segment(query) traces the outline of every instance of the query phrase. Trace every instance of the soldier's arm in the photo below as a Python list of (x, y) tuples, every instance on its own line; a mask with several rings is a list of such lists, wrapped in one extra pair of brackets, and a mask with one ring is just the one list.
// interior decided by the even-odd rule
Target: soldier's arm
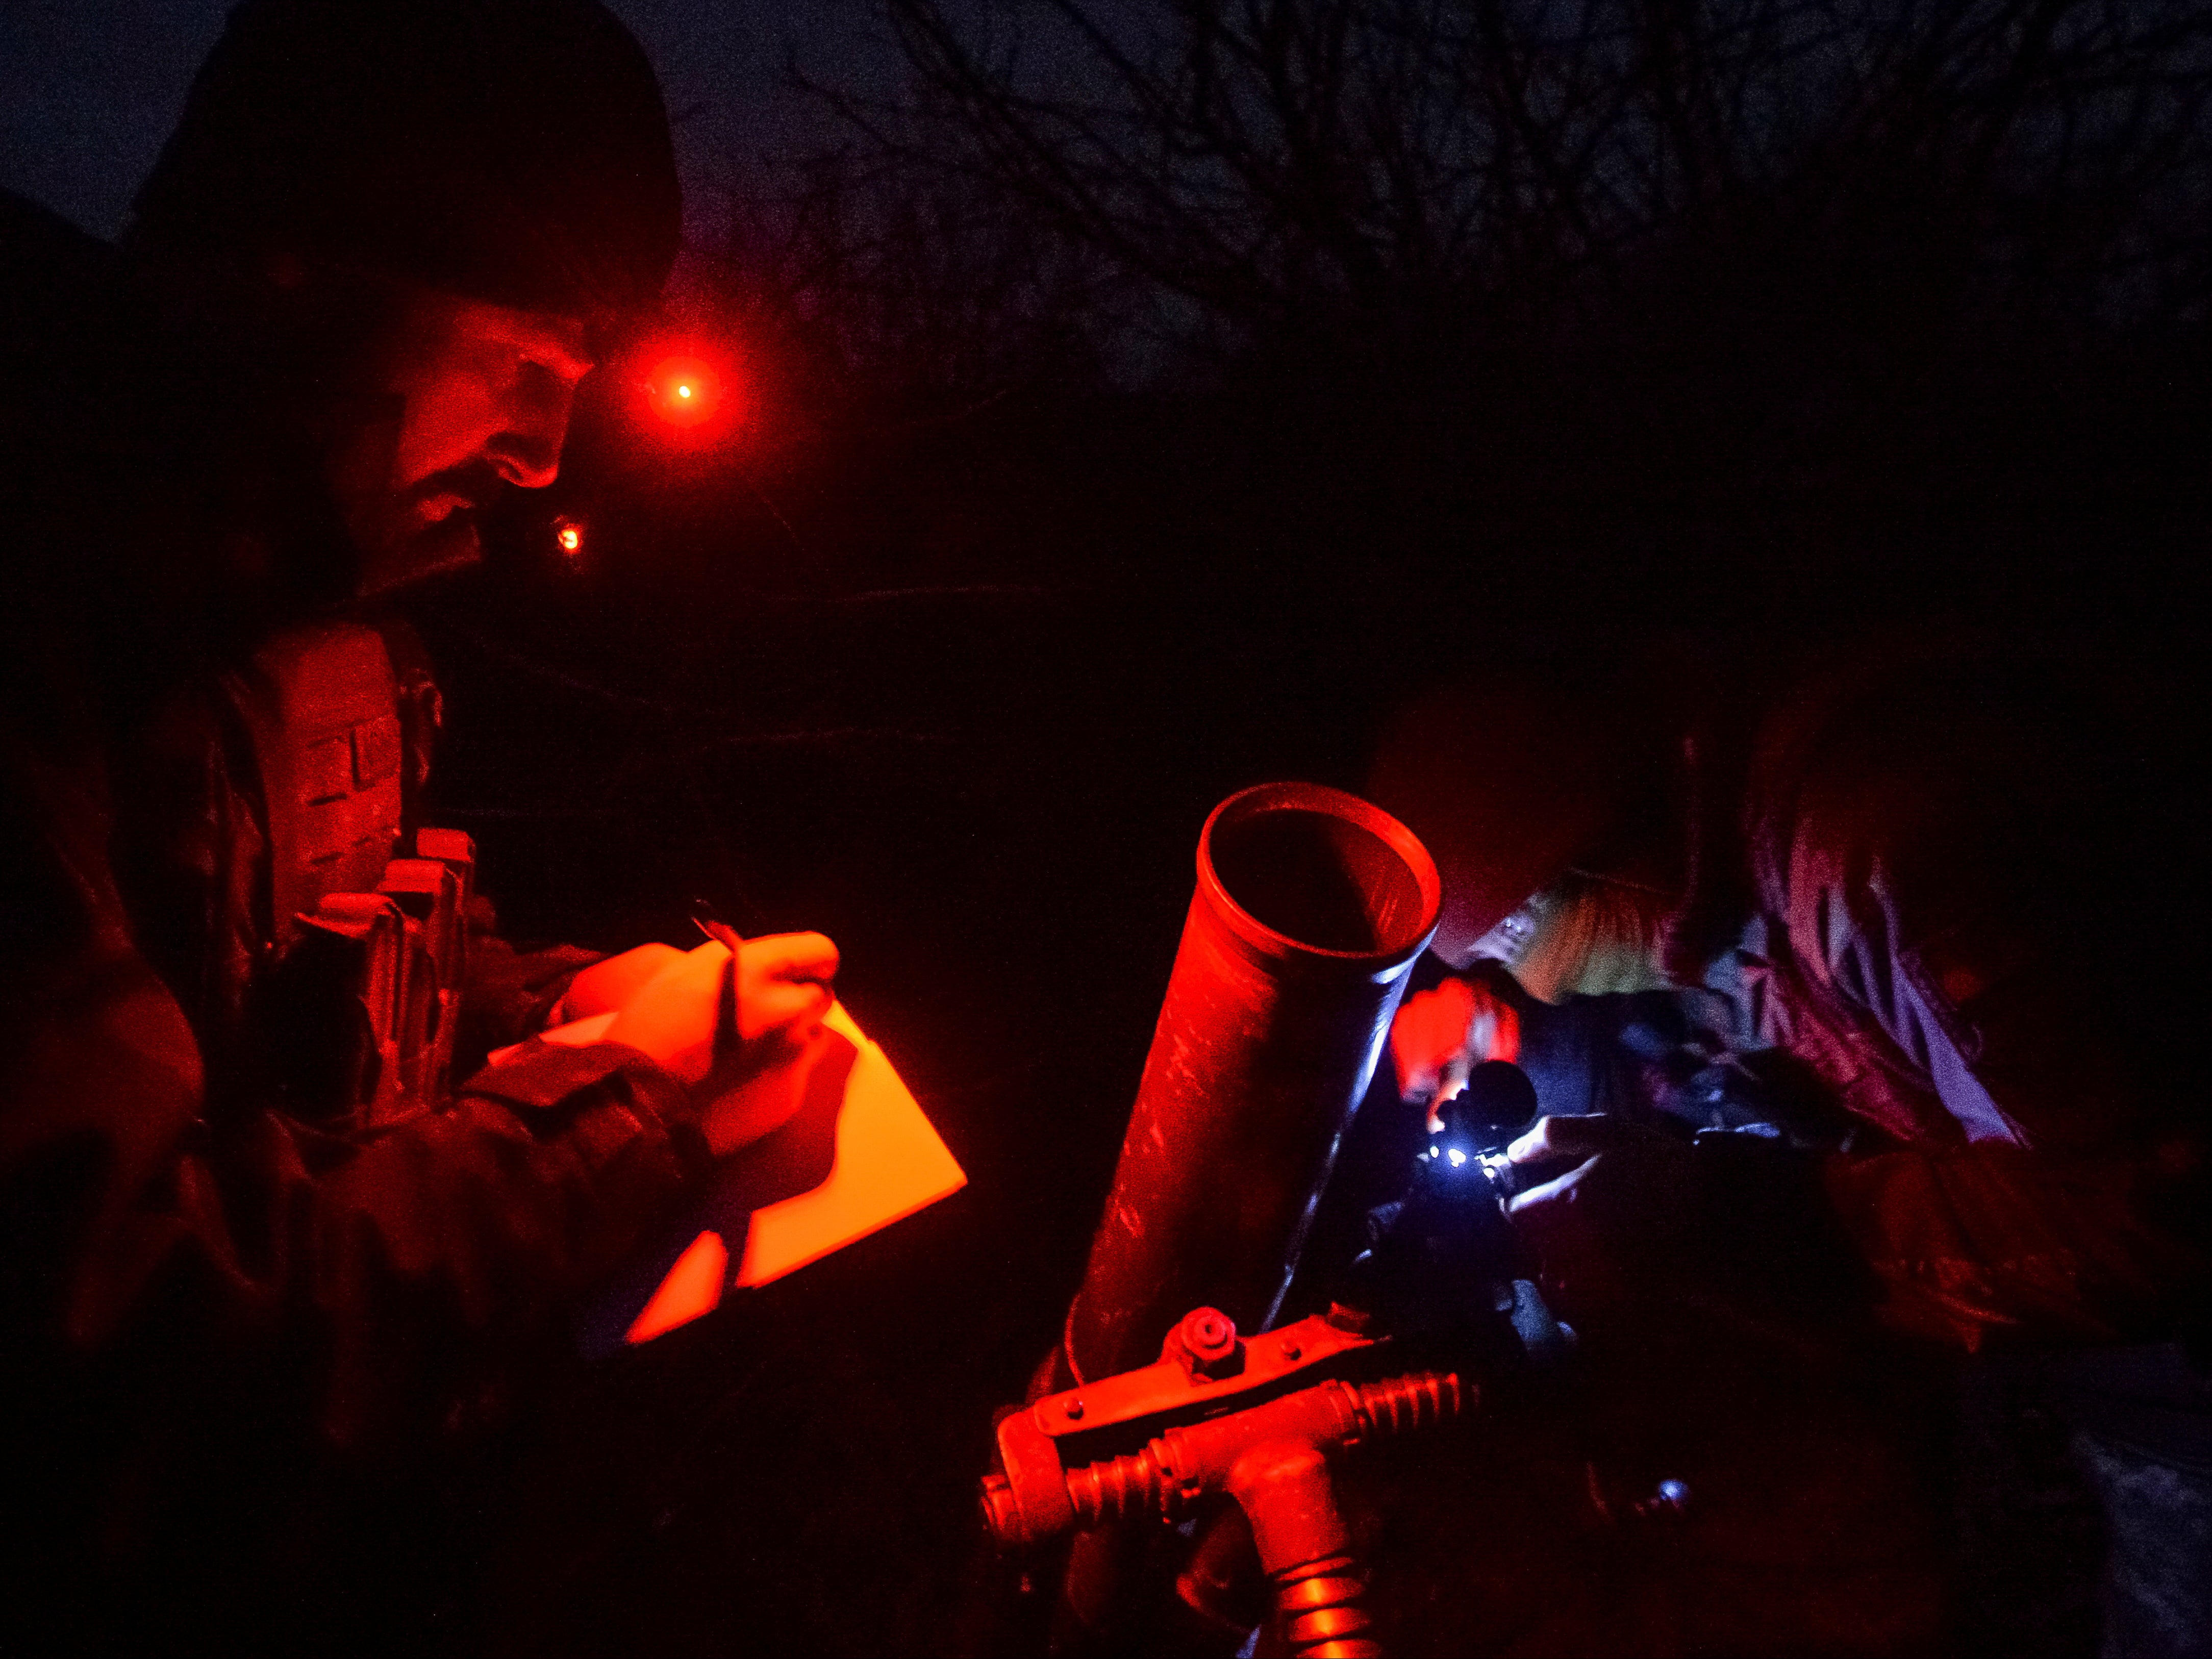
[(5, 803), (11, 888), (1, 946), (5, 1029), (0, 1044), (0, 1209), (6, 1216), (6, 1316), (19, 1352), (94, 1355), (137, 1334), (187, 1346), (280, 1340), (292, 1352), (318, 1355), (315, 1410), (333, 1437), (355, 1441), (435, 1404), (454, 1382), (544, 1328), (575, 1292), (617, 1262), (710, 1166), (695, 1105), (684, 1089), (640, 1053), (617, 1046), (534, 1051), (468, 1084), (451, 1103), (354, 1137), (327, 1134), (265, 1109), (216, 1133), (203, 1123), (203, 1066), (190, 1024), (137, 947), (105, 858), (107, 820), (96, 766), (58, 766), (11, 744)]
[(2091, 707), (2033, 671), (1969, 665), (1898, 677), (1806, 722), (1767, 761), (1766, 814), (1753, 833), (1767, 907), (1787, 930), (1791, 957), (1822, 1000), (1855, 1015), (1830, 1062), (1872, 1085), (1895, 1074), (1937, 1103), (1917, 1125), (1901, 1116), (1884, 1148), (1832, 1157), (1822, 1182), (1837, 1215), (1882, 1284), (1889, 1322), (1968, 1349), (2008, 1340), (2102, 1340), (2160, 1333), (2204, 1276), (2205, 1263), (2180, 1220), (2204, 1137), (2186, 1102), (2158, 1084), (2157, 1049), (2179, 1039), (2147, 1018), (2165, 926), (2142, 849), (2164, 831), (2141, 775), (2124, 768)]

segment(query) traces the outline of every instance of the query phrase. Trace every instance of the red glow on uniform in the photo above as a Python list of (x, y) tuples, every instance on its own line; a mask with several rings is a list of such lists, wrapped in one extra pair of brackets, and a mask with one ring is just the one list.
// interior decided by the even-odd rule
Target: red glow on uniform
[(574, 556), (581, 552), (584, 543), (583, 526), (579, 521), (563, 518), (555, 523), (555, 538), (557, 545), (565, 555)]
[(702, 424), (719, 413), (723, 401), (723, 383), (713, 366), (699, 357), (668, 356), (657, 362), (647, 378), (647, 395), (656, 414), (672, 425), (688, 427)]

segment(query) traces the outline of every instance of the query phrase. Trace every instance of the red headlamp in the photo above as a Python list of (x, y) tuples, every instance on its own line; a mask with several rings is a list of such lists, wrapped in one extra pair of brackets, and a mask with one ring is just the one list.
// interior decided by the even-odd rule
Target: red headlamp
[(647, 391), (652, 408), (661, 419), (678, 427), (696, 427), (716, 416), (723, 401), (722, 380), (711, 364), (695, 356), (670, 356), (656, 362), (647, 377)]

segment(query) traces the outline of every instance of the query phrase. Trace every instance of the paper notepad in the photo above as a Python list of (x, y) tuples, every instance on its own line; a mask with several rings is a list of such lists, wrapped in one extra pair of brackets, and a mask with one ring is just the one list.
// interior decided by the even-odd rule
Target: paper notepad
[[(579, 1342), (587, 1354), (601, 1354), (659, 1335), (713, 1310), (728, 1290), (767, 1285), (924, 1208), (963, 1187), (967, 1177), (884, 1054), (838, 1004), (823, 1022), (833, 1035), (806, 1085), (806, 1098), (790, 1123), (725, 1160), (708, 1194), (662, 1235), (578, 1321)], [(579, 1045), (601, 1039), (613, 1018), (599, 1015), (545, 1032), (545, 1041)]]
[(922, 1209), (965, 1186), (966, 1176), (878, 1046), (866, 1037), (841, 1005), (834, 1005), (823, 1024), (851, 1042), (858, 1052), (846, 1084), (830, 1173), (818, 1187), (754, 1212), (734, 1284), (739, 1287), (767, 1284)]

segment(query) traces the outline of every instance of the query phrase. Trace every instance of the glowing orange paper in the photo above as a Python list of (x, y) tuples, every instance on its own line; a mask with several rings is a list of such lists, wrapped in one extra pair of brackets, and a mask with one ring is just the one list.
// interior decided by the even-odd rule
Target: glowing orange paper
[(930, 1206), (965, 1185), (964, 1173), (880, 1048), (866, 1036), (841, 1005), (834, 1005), (823, 1023), (852, 1042), (858, 1051), (837, 1124), (835, 1158), (830, 1176), (816, 1188), (755, 1212), (732, 1282), (739, 1287), (767, 1284)]
[[(834, 1158), (829, 1176), (812, 1189), (751, 1212), (740, 1259), (732, 1263), (728, 1242), (711, 1229), (699, 1232), (670, 1269), (627, 1330), (629, 1343), (641, 1343), (712, 1311), (729, 1290), (769, 1284), (920, 1211), (966, 1185), (966, 1176), (882, 1050), (860, 1030), (841, 1004), (833, 1004), (823, 1023), (854, 1044), (855, 1056), (836, 1121)], [(544, 1041), (577, 1047), (601, 1040), (617, 1016), (604, 1012), (541, 1033)], [(527, 1046), (517, 1045), (489, 1056), (495, 1066)]]
[(686, 1249), (625, 1334), (627, 1342), (635, 1346), (704, 1316), (720, 1304), (727, 1277), (728, 1249), (720, 1233), (704, 1230)]

